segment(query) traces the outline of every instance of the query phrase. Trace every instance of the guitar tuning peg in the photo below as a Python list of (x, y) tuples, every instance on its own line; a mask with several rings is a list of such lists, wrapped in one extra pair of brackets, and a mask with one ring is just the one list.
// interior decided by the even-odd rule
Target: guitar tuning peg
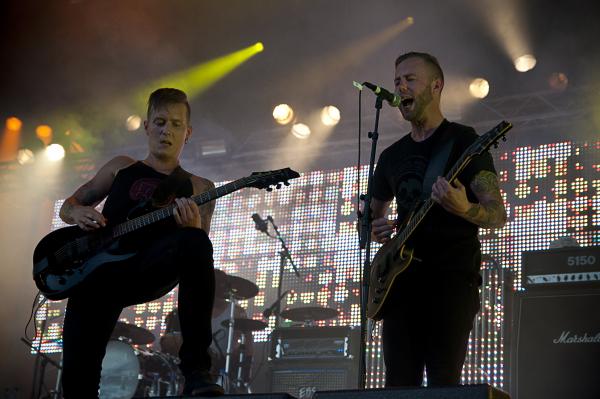
[(496, 150), (498, 147), (498, 143), (494, 143), (494, 145), (493, 145)]
[(285, 182), (284, 180), (284, 185), (286, 186), (290, 186), (290, 183), (286, 180)]
[(507, 140), (506, 136), (502, 136), (502, 141), (506, 142)]
[(272, 187), (268, 187), (267, 186), (266, 191), (271, 192), (273, 191), (273, 188)]
[(280, 189), (282, 185), (283, 184), (279, 183), (276, 185), (276, 189)]

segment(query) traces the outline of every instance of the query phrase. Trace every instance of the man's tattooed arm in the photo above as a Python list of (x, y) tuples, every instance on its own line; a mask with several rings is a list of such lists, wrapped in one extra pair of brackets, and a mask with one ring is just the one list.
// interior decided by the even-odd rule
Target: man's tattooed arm
[(473, 204), (463, 215), (463, 218), (483, 228), (499, 228), (503, 227), (507, 220), (506, 211), (502, 199), (496, 174), (489, 171), (481, 171), (472, 180), (470, 187), (480, 203)]

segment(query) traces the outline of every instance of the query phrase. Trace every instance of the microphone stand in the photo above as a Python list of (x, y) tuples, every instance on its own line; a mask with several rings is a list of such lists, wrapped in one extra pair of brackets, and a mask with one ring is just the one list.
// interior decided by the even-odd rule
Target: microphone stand
[[(361, 296), (361, 332), (358, 383), (359, 389), (364, 389), (366, 385), (366, 362), (367, 332), (371, 326), (371, 321), (367, 319), (366, 312), (368, 301), (369, 284), (371, 256), (371, 239), (372, 221), (371, 212), (372, 186), (377, 143), (379, 134), (378, 132), (380, 112), (383, 104), (383, 98), (377, 95), (375, 105), (376, 113), (374, 130), (367, 135), (371, 141), (371, 149), (368, 173), (367, 195), (359, 194), (364, 203), (364, 211), (362, 215), (359, 215), (360, 223), (360, 240), (359, 238), (360, 249), (365, 249), (365, 254), (362, 273)], [(358, 171), (360, 178), (360, 168)]]
[(280, 259), (279, 276), (279, 280), (277, 290), (277, 304), (273, 313), (276, 315), (275, 324), (274, 330), (280, 327), (281, 316), (280, 315), (281, 310), (282, 290), (282, 285), (283, 273), (288, 259), (294, 271), (294, 272), (299, 279), (301, 277), (288, 249), (284, 239), (281, 235), (276, 224), (271, 216), (267, 216), (267, 221), (270, 222), (273, 227), (276, 234), (276, 238), (281, 242), (281, 251), (279, 251)]

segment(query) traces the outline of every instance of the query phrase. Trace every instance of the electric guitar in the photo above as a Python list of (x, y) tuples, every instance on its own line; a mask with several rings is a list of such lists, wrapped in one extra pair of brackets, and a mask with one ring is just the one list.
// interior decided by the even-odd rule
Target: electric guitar
[[(381, 320), (382, 316), (382, 309), (390, 288), (397, 277), (408, 268), (413, 258), (413, 250), (405, 245), (407, 241), (435, 203), (430, 197), (425, 201), (403, 226), (398, 233), (378, 250), (371, 264), (369, 290), (367, 308), (367, 317), (374, 320)], [(503, 121), (491, 130), (481, 136), (472, 144), (468, 147), (446, 175), (446, 180), (451, 183), (468, 164), (474, 156), (479, 155), (488, 150), (493, 145), (497, 147), (499, 139), (506, 140), (505, 133), (513, 127), (509, 122)]]
[[(38, 288), (48, 299), (59, 300), (69, 297), (75, 288), (81, 283), (96, 269), (107, 263), (128, 259), (136, 254), (134, 249), (124, 250), (119, 243), (128, 236), (144, 227), (172, 218), (175, 205), (172, 204), (130, 219), (114, 226), (107, 226), (88, 233), (77, 226), (66, 227), (54, 231), (45, 236), (36, 246), (33, 256), (33, 278)], [(289, 180), (300, 176), (297, 172), (288, 168), (264, 172), (255, 172), (248, 176), (191, 197), (197, 205), (201, 205), (246, 187), (253, 187), (270, 191), (281, 188), (282, 184), (289, 185)]]

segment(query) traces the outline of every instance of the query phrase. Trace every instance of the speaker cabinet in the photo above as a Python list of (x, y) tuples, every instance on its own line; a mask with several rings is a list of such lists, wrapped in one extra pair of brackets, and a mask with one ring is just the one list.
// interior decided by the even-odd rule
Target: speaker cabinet
[(600, 398), (600, 290), (565, 289), (558, 288), (531, 289), (516, 296), (513, 311), (513, 333), (511, 353), (511, 392), (516, 399), (562, 399), (566, 398), (593, 399)]
[(356, 362), (351, 360), (339, 359), (341, 360), (327, 361), (318, 360), (312, 361), (272, 361), (270, 369), (271, 392), (285, 392), (299, 399), (310, 398), (318, 391), (331, 390), (338, 390), (356, 388), (358, 384)]

